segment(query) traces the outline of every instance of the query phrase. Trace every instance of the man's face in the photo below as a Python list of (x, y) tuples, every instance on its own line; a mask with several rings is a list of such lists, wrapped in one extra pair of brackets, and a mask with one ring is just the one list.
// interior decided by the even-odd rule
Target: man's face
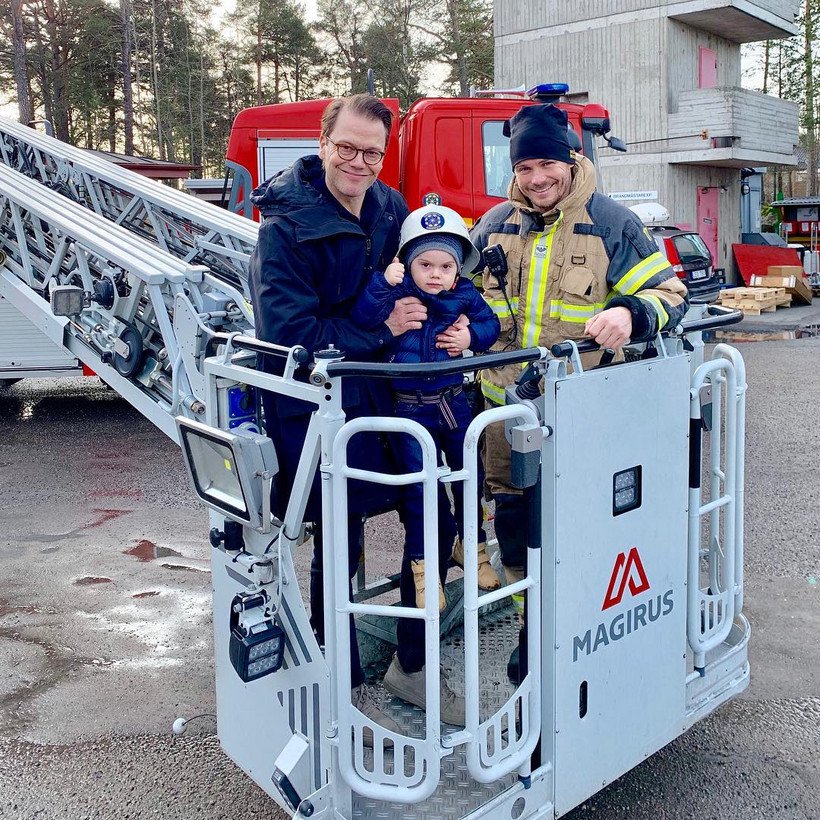
[(568, 195), (572, 182), (572, 165), (560, 161), (540, 159), (531, 159), (518, 162), (514, 169), (515, 178), (519, 188), (538, 210), (545, 212), (550, 210)]
[(362, 151), (357, 152), (353, 159), (343, 161), (338, 152), (338, 146), (384, 152), (386, 145), (385, 127), (380, 120), (366, 118), (343, 109), (339, 114), (331, 133), (321, 137), (319, 155), (323, 162), (327, 187), (333, 196), (346, 207), (355, 212), (359, 210), (367, 189), (375, 182), (383, 165), (383, 159), (372, 165), (365, 163)]

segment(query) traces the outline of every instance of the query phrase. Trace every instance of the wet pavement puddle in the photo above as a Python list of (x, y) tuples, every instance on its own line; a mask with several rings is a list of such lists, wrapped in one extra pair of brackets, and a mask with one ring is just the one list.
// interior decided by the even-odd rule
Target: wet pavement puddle
[(1, 617), (11, 614), (40, 614), (42, 610), (30, 605), (11, 605), (3, 603), (0, 603), (0, 617)]
[(146, 539), (139, 540), (135, 547), (124, 551), (124, 554), (134, 556), (141, 562), (149, 562), (160, 558), (183, 557), (182, 554), (172, 549), (158, 545), (151, 541)]
[(820, 325), (810, 325), (805, 327), (789, 330), (745, 330), (740, 329), (734, 330), (721, 330), (707, 331), (703, 333), (703, 342), (708, 343), (737, 343), (815, 338), (820, 337)]
[[(91, 511), (96, 514), (95, 519), (89, 523), (84, 524), (69, 531), (63, 533), (47, 535), (44, 534), (28, 536), (30, 541), (38, 543), (51, 543), (74, 537), (86, 530), (96, 528), (131, 512), (131, 510), (100, 508), (95, 508)], [(50, 549), (45, 549), (40, 552), (56, 551), (57, 547)]]

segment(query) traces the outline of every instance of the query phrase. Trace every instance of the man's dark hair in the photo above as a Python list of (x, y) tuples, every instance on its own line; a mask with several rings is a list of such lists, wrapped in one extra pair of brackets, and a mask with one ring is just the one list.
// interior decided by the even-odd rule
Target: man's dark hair
[(327, 138), (332, 131), (341, 111), (345, 110), (367, 119), (380, 121), (384, 125), (385, 131), (385, 145), (389, 137), (394, 115), (387, 106), (379, 99), (371, 95), (363, 93), (347, 97), (338, 98), (334, 100), (325, 108), (321, 122), (321, 135)]

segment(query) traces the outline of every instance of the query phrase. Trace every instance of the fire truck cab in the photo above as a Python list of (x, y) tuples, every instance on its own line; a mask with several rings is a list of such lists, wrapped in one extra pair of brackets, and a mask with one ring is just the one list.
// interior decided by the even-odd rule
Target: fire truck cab
[[(566, 84), (547, 84), (524, 91), (477, 92), (480, 96), (465, 98), (426, 98), (416, 101), (401, 118), (397, 99), (383, 100), (396, 114), (380, 179), (403, 193), (411, 209), (426, 202), (446, 205), (458, 211), (469, 224), (505, 197), (512, 173), (509, 161), (509, 139), (503, 135), (503, 124), (523, 106), (551, 101), (567, 113), (574, 148), (596, 163), (596, 136), (603, 137), (615, 150), (626, 150), (622, 141), (609, 136), (609, 112), (599, 104), (574, 104), (563, 100), (569, 89)], [(232, 179), (229, 209), (250, 217), (254, 215), (249, 196), (252, 189), (302, 156), (317, 152), (321, 116), (330, 99), (255, 107), (240, 111), (233, 124), (225, 162)]]

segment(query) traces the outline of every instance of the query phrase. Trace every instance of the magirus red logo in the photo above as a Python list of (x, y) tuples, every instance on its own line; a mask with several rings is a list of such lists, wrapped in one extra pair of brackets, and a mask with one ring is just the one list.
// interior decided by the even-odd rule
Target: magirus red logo
[(617, 556), (610, 579), (602, 607), (602, 611), (621, 603), (627, 585), (632, 596), (648, 591), (650, 587), (637, 547), (632, 547), (628, 553), (622, 552)]
[[(645, 597), (611, 617), (575, 635), (572, 641), (572, 656), (574, 662), (622, 639), (672, 613), (674, 606), (674, 589), (670, 588), (665, 592)], [(637, 546), (618, 554), (615, 561), (602, 607), (603, 611), (622, 603), (627, 587), (632, 597), (650, 590), (650, 585)]]

